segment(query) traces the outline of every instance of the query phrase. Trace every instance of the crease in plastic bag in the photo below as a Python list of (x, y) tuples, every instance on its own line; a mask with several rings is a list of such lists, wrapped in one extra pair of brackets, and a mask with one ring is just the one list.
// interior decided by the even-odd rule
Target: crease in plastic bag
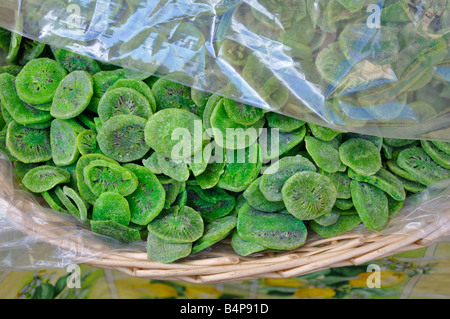
[[(91, 232), (89, 227), (72, 215), (60, 213), (47, 208), (41, 198), (22, 189), (15, 178), (13, 166), (7, 156), (0, 152), (0, 270), (31, 270), (63, 268), (72, 264), (94, 262), (106, 256), (119, 255), (124, 252), (131, 253), (146, 253), (146, 242), (123, 243), (111, 238)], [(448, 204), (450, 199), (450, 178), (431, 185), (425, 190), (406, 199), (403, 208), (391, 220), (386, 228), (376, 233), (380, 235), (407, 235), (412, 244), (420, 240), (423, 246), (438, 242), (443, 238), (450, 235), (450, 208)], [(365, 236), (369, 236), (375, 232), (366, 229), (362, 224), (349, 232)], [(228, 244), (218, 244), (215, 249), (211, 250), (213, 253), (232, 252)], [(209, 252), (205, 251), (186, 257), (188, 259), (204, 258)], [(258, 253), (253, 256), (258, 259)]]
[(431, 139), (449, 141), (450, 97), (450, 0), (325, 1), (317, 0), (244, 0), (100, 0), (96, 1), (76, 0), (0, 0), (0, 25), (32, 39), (95, 58), (104, 62), (167, 78), (203, 91), (212, 92), (258, 107), (340, 130), (393, 138)]

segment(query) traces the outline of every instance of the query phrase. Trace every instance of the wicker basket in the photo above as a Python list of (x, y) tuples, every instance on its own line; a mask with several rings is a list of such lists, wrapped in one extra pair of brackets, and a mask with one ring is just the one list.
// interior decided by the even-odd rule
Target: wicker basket
[[(18, 191), (6, 186), (2, 191), (3, 202), (7, 202), (9, 218), (15, 227), (32, 237), (56, 247), (65, 255), (70, 256), (72, 262), (81, 263), (100, 268), (116, 270), (134, 277), (182, 281), (194, 283), (212, 283), (263, 278), (285, 278), (298, 276), (326, 269), (354, 265), (359, 265), (401, 252), (418, 249), (437, 241), (450, 230), (450, 204), (446, 210), (448, 195), (441, 196), (441, 211), (438, 218), (430, 218), (420, 221), (420, 226), (412, 224), (397, 231), (393, 229), (377, 233), (367, 231), (363, 226), (343, 235), (328, 239), (323, 239), (311, 233), (305, 245), (293, 251), (278, 253), (263, 253), (247, 257), (241, 257), (235, 254), (230, 245), (224, 242), (209, 250), (170, 264), (165, 264), (148, 260), (144, 245), (122, 249), (112, 250), (109, 242), (94, 236), (82, 237), (77, 230), (92, 233), (80, 225), (75, 225), (64, 216), (53, 214), (32, 199), (23, 200), (25, 195), (17, 195)], [(389, 222), (395, 225), (395, 217)], [(9, 184), (6, 180), (1, 185)]]

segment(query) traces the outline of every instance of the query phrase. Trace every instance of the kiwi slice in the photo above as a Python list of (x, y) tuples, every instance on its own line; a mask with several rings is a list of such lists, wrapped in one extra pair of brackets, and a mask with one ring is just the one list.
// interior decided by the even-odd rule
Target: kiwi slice
[(326, 172), (331, 173), (338, 172), (342, 164), (339, 155), (338, 149), (335, 148), (331, 142), (324, 141), (319, 139), (312, 136), (306, 136), (304, 140), (305, 140), (305, 146), (307, 151), (314, 161), (316, 165)]
[(16, 87), (19, 98), (26, 103), (33, 104), (42, 104), (52, 102), (55, 93), (59, 84), (67, 75), (67, 71), (59, 65), (57, 61), (47, 58), (39, 58), (30, 61), (26, 64), (16, 78)]
[(333, 207), (331, 211), (328, 213), (320, 216), (314, 219), (313, 221), (323, 226), (329, 226), (333, 224), (337, 221), (340, 216), (341, 210), (336, 207)]
[(93, 81), (94, 97), (102, 98), (105, 93), (108, 89), (111, 86), (120, 79), (125, 78), (125, 74), (123, 69), (119, 68), (119, 69), (109, 71), (105, 70), (98, 72), (92, 75)]
[(65, 50), (61, 48), (56, 48), (52, 47), (51, 50), (55, 59), (59, 62), (61, 66), (65, 68), (69, 73), (75, 71), (83, 71), (87, 72), (92, 75), (101, 71), (102, 71), (101, 67), (94, 59), (84, 56)]
[(386, 194), (390, 195), (394, 199), (399, 201), (406, 199), (406, 192), (404, 188), (403, 183), (393, 174), (386, 169), (382, 168), (375, 174), (370, 176), (360, 175), (356, 173), (350, 168), (348, 170), (348, 176), (353, 180), (361, 182), (365, 182), (370, 184), (383, 190)]
[(97, 135), (97, 143), (102, 153), (115, 160), (122, 163), (135, 161), (143, 158), (148, 152), (150, 148), (145, 139), (145, 128), (147, 123), (146, 119), (135, 115), (118, 115), (112, 117), (101, 125), (102, 126)]
[(8, 124), (6, 138), (6, 146), (8, 151), (17, 159), (24, 163), (36, 163), (48, 161), (52, 158), (50, 139), (50, 133), (49, 129), (35, 129), (24, 126), (13, 121)]
[(262, 164), (259, 155), (259, 145), (256, 143), (242, 150), (227, 150), (225, 157), (225, 165), (224, 170), (217, 183), (217, 186), (226, 190), (234, 192), (240, 192), (245, 190), (256, 178), (261, 170)]
[(243, 195), (247, 202), (254, 208), (261, 211), (268, 212), (276, 212), (282, 210), (285, 206), (283, 200), (277, 201), (269, 201), (260, 190), (261, 178), (261, 177), (255, 179), (243, 193)]
[(98, 197), (93, 206), (92, 216), (92, 220), (112, 220), (116, 222), (125, 226), (129, 225), (131, 216), (130, 209), (128, 202), (123, 196), (118, 193), (112, 192), (104, 192)]
[(248, 256), (257, 252), (259, 252), (264, 250), (267, 248), (259, 244), (249, 241), (243, 240), (239, 234), (237, 230), (236, 230), (232, 232), (231, 243), (231, 247), (233, 248), (234, 252), (240, 256)]
[(185, 161), (179, 160), (181, 161), (176, 161), (172, 160), (169, 156), (165, 156), (160, 154), (157, 154), (158, 165), (162, 173), (178, 181), (183, 182), (188, 180), (190, 176), (190, 171), (188, 165)]
[(365, 139), (361, 138), (351, 138), (339, 145), (339, 157), (342, 163), (351, 168), (359, 174), (368, 176), (373, 175), (381, 168), (382, 164), (381, 157), (381, 153), (379, 149), (371, 142)]
[(387, 225), (389, 218), (388, 198), (385, 192), (379, 188), (368, 183), (352, 180), (351, 185), (352, 199), (356, 210), (363, 223), (368, 229), (376, 231), (383, 229)]
[[(145, 127), (145, 141), (151, 148), (159, 154), (169, 156), (174, 160), (187, 158), (193, 155), (202, 149), (202, 143), (198, 143), (198, 138), (193, 134), (201, 134), (198, 136), (203, 136), (203, 129), (199, 129), (195, 126), (201, 123), (201, 119), (194, 114), (186, 110), (182, 109), (171, 108), (160, 110), (149, 118)], [(182, 134), (181, 141), (173, 136), (178, 132)], [(182, 154), (177, 154), (175, 147), (181, 147)]]
[(203, 235), (204, 229), (204, 223), (200, 214), (192, 208), (187, 205), (180, 209), (177, 205), (164, 210), (154, 219), (147, 226), (149, 232), (162, 239), (172, 243), (187, 243), (196, 241)]
[(108, 89), (106, 93), (102, 97), (99, 102), (97, 109), (98, 114), (102, 123), (115, 116), (125, 114), (138, 116), (147, 119), (153, 114), (150, 104), (146, 97), (134, 89), (126, 87), (120, 87), (113, 89)]
[(186, 243), (173, 243), (162, 239), (155, 235), (148, 231), (146, 245), (147, 254), (148, 258), (156, 262), (166, 263), (170, 263), (188, 256), (191, 254), (193, 244), (192, 242)]
[(306, 122), (295, 118), (278, 113), (272, 112), (267, 112), (266, 115), (267, 123), (270, 128), (275, 128), (279, 130), (281, 132), (290, 132), (294, 131), (298, 129), (306, 124)]
[(421, 140), (420, 142), (423, 149), (437, 164), (447, 169), (450, 169), (450, 153), (447, 153), (443, 151), (434, 145), (431, 141)]
[(217, 243), (225, 238), (236, 228), (237, 222), (237, 217), (233, 216), (225, 216), (220, 218), (219, 218), (210, 223), (207, 223), (205, 226), (203, 235), (195, 242), (192, 248), (192, 253), (196, 253), (201, 251)]
[(80, 153), (77, 144), (77, 137), (79, 133), (83, 130), (82, 126), (72, 119), (66, 120), (55, 119), (51, 122), (50, 131), (50, 139), (52, 154), (52, 158), (54, 163), (58, 166), (63, 166), (70, 165), (76, 162), (78, 158)]
[(302, 246), (306, 242), (307, 234), (307, 229), (303, 221), (289, 214), (261, 212), (253, 208), (246, 202), (241, 208), (238, 213), (236, 229), (239, 235), (243, 240), (258, 244), (271, 249), (282, 250), (292, 250)]
[(146, 225), (150, 222), (161, 212), (164, 207), (166, 198), (166, 192), (163, 186), (154, 173), (153, 173), (146, 167), (132, 163), (122, 165), (136, 175), (138, 179), (138, 185), (135, 191), (126, 197), (129, 204), (131, 215), (131, 222), (140, 225)]
[(152, 90), (156, 101), (156, 109), (159, 110), (174, 108), (178, 109), (181, 108), (195, 108), (195, 105), (191, 99), (191, 92), (189, 87), (179, 83), (163, 78), (159, 78), (152, 86)]
[(191, 185), (186, 187), (186, 194), (187, 198), (186, 205), (199, 212), (206, 223), (210, 223), (217, 219), (230, 214), (233, 209), (234, 209), (236, 200), (234, 196), (221, 188), (215, 187), (203, 190), (200, 186), (195, 185)]
[(300, 155), (288, 156), (283, 158), (269, 166), (261, 177), (260, 182), (260, 190), (266, 199), (273, 202), (283, 201), (282, 192), (282, 188), (285, 182), (294, 174), (301, 171), (316, 171), (317, 169), (315, 165), (308, 159)]
[(134, 242), (141, 241), (141, 234), (139, 230), (128, 226), (123, 225), (113, 220), (90, 220), (90, 225), (93, 232), (107, 237), (108, 238), (113, 238), (121, 242), (126, 243), (130, 243)]
[(336, 199), (347, 199), (351, 198), (350, 183), (351, 181), (346, 172), (341, 172), (329, 173), (320, 169), (319, 168), (319, 173), (324, 175), (328, 177), (331, 180), (335, 187), (337, 191)]
[(98, 160), (102, 160), (109, 161), (112, 163), (119, 164), (116, 161), (102, 154), (88, 154), (80, 156), (76, 164), (75, 171), (76, 178), (77, 184), (77, 188), (83, 198), (90, 204), (94, 204), (98, 196), (93, 193), (88, 185), (85, 180), (84, 173), (84, 168), (89, 165), (92, 161)]
[(3, 115), (16, 121), (18, 124), (29, 125), (49, 122), (52, 118), (49, 112), (38, 109), (31, 105), (25, 103), (18, 97), (15, 86), (15, 80), (13, 76), (7, 73), (0, 74), (0, 97)]
[(133, 89), (143, 95), (148, 101), (149, 102), (152, 113), (156, 112), (156, 101), (153, 92), (149, 86), (143, 80), (135, 79), (131, 79), (123, 78), (125, 79), (120, 79), (118, 80), (112, 85), (107, 89), (107, 91), (112, 90), (118, 88), (128, 88)]
[(84, 180), (94, 195), (99, 196), (105, 192), (115, 192), (125, 196), (132, 194), (137, 189), (138, 183), (137, 177), (134, 173), (122, 166), (105, 160), (94, 160), (87, 165), (83, 170)]
[(27, 189), (35, 193), (41, 193), (49, 190), (56, 186), (56, 185), (69, 182), (71, 177), (70, 173), (66, 170), (62, 168), (57, 167), (48, 165), (40, 165), (40, 166), (33, 168), (26, 173), (22, 180), (22, 182)]
[(62, 186), (62, 190), (65, 196), (72, 201), (75, 205), (76, 209), (72, 212), (71, 213), (82, 221), (86, 221), (88, 220), (90, 216), (88, 216), (88, 211), (90, 207), (90, 204), (86, 202), (76, 190), (71, 187), (67, 186)]
[(233, 121), (239, 124), (244, 125), (253, 125), (264, 117), (265, 113), (261, 108), (257, 108), (253, 106), (242, 103), (237, 102), (227, 98), (223, 98), (223, 103), (225, 110), (229, 118)]
[(74, 71), (66, 76), (59, 84), (54, 95), (50, 113), (54, 118), (65, 119), (74, 118), (82, 113), (90, 103), (90, 101), (93, 95), (93, 81), (91, 75), (85, 71)]
[(412, 147), (401, 151), (398, 155), (397, 162), (398, 166), (404, 170), (412, 176), (415, 180), (424, 185), (428, 186), (433, 183), (450, 177), (450, 170), (447, 169), (439, 165), (420, 147)]
[(323, 238), (331, 238), (345, 233), (353, 229), (362, 223), (360, 216), (356, 214), (348, 215), (341, 214), (335, 223), (327, 226), (322, 225), (313, 220), (309, 224), (310, 229)]
[(330, 212), (335, 203), (337, 192), (335, 186), (328, 177), (313, 171), (304, 171), (296, 173), (286, 180), (282, 188), (282, 196), (287, 210), (294, 216), (302, 220), (311, 220)]
[(101, 151), (98, 145), (97, 140), (97, 134), (95, 130), (93, 130), (87, 129), (89, 130), (84, 130), (77, 135), (76, 138), (76, 145), (78, 150), (81, 155), (96, 153), (101, 153)]
[(230, 118), (225, 108), (225, 103), (226, 99), (221, 99), (215, 107), (211, 115), (210, 122), (212, 129), (212, 134), (214, 135), (215, 141), (221, 147), (229, 149), (243, 149), (248, 147), (256, 142), (260, 133), (260, 129), (265, 125), (265, 117), (262, 117), (254, 123), (250, 125), (245, 125), (237, 123)]

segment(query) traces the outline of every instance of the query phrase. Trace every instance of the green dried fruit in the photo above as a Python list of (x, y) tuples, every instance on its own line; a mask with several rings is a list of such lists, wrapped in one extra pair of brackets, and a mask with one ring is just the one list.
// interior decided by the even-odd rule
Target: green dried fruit
[(145, 131), (147, 123), (146, 119), (135, 115), (118, 115), (112, 117), (102, 124), (102, 126), (97, 135), (97, 143), (102, 153), (115, 160), (122, 163), (135, 161), (143, 158), (148, 152), (150, 150), (150, 146), (146, 144)]
[(241, 208), (238, 214), (236, 228), (239, 235), (243, 240), (258, 244), (271, 249), (282, 250), (291, 250), (303, 246), (306, 241), (307, 233), (307, 229), (303, 221), (289, 214), (273, 213), (262, 212), (252, 208), (247, 202)]
[(186, 206), (180, 209), (177, 205), (164, 210), (153, 220), (148, 225), (148, 231), (159, 238), (172, 243), (191, 243), (199, 239), (203, 235), (204, 229), (204, 223), (200, 214), (190, 207)]
[(52, 102), (58, 86), (60, 82), (64, 79), (67, 74), (66, 70), (61, 67), (57, 61), (47, 58), (38, 58), (40, 59), (35, 59), (28, 62), (17, 76), (16, 81), (16, 87), (19, 98), (26, 103), (33, 104), (42, 104)]
[(382, 190), (370, 184), (364, 182), (352, 181), (351, 184), (352, 199), (355, 207), (361, 220), (366, 227), (371, 230), (378, 231), (386, 227), (389, 217), (388, 199), (386, 193)]
[(88, 186), (94, 195), (99, 196), (105, 192), (115, 192), (125, 196), (132, 194), (137, 189), (138, 183), (138, 179), (134, 173), (122, 166), (105, 160), (95, 160), (91, 162), (83, 169), (84, 181)]
[(92, 216), (92, 220), (97, 221), (104, 221), (111, 220), (125, 226), (128, 226), (130, 222), (130, 210), (128, 202), (123, 196), (118, 193), (112, 192), (104, 192), (98, 197), (93, 206)]
[(63, 78), (56, 89), (50, 111), (51, 115), (55, 118), (64, 119), (74, 118), (82, 113), (90, 103), (90, 101), (93, 95), (93, 81), (91, 75), (85, 71), (74, 71)]
[(314, 219), (330, 212), (335, 203), (337, 192), (335, 186), (328, 177), (313, 171), (304, 171), (293, 174), (289, 179), (287, 179), (282, 188), (282, 195), (286, 208), (292, 215), (301, 220), (309, 220)]
[(26, 188), (32, 192), (37, 193), (41, 193), (50, 190), (58, 184), (67, 183), (70, 181), (71, 174), (66, 170), (58, 167), (46, 165), (41, 165), (34, 168), (27, 172), (23, 178), (22, 182)]

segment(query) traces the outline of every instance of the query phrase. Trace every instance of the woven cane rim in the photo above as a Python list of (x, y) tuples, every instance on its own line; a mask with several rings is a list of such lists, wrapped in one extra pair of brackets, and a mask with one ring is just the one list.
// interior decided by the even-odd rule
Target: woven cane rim
[[(313, 234), (309, 235), (305, 245), (293, 251), (276, 253), (270, 252), (245, 257), (237, 256), (226, 242), (222, 246), (226, 249), (214, 249), (190, 258), (186, 258), (170, 264), (155, 262), (148, 259), (146, 251), (141, 252), (120, 250), (111, 252), (110, 248), (95, 237), (80, 242), (79, 233), (67, 233), (63, 226), (67, 226), (67, 221), (47, 220), (48, 215), (46, 210), (33, 206), (33, 217), (31, 221), (42, 219), (45, 223), (30, 222), (30, 219), (24, 220), (22, 211), (27, 203), (22, 201), (20, 205), (14, 205), (10, 215), (12, 223), (23, 232), (66, 252), (76, 252), (71, 261), (105, 269), (116, 270), (133, 277), (181, 281), (193, 283), (214, 283), (265, 278), (291, 278), (326, 269), (354, 265), (359, 265), (393, 255), (401, 252), (419, 249), (433, 243), (450, 230), (450, 209), (446, 210), (441, 217), (420, 228), (407, 228), (401, 234), (385, 234), (362, 231), (351, 231), (342, 235), (326, 239), (321, 238)], [(76, 257), (80, 250), (87, 257)]]

